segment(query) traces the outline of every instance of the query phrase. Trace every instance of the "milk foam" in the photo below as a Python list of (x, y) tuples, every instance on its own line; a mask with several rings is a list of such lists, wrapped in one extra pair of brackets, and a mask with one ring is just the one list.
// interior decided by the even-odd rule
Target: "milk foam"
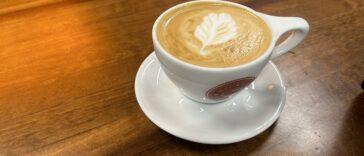
[(204, 17), (202, 23), (195, 28), (194, 34), (202, 43), (202, 45), (199, 51), (200, 55), (205, 55), (208, 53), (203, 49), (206, 47), (211, 45), (224, 43), (235, 37), (236, 37), (237, 31), (237, 27), (234, 20), (233, 19), (229, 14), (225, 13), (216, 14), (214, 13), (210, 13)]

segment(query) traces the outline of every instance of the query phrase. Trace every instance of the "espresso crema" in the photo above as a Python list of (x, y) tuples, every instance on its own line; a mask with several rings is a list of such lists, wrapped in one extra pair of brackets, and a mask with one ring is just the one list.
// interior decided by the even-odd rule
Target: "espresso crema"
[(263, 54), (268, 48), (271, 42), (271, 32), (267, 24), (258, 16), (243, 8), (228, 4), (216, 2), (194, 2), (175, 8), (163, 15), (157, 25), (157, 38), (161, 45), (168, 53), (181, 60), (195, 65), (214, 68), (231, 67), (247, 63), (254, 60)]

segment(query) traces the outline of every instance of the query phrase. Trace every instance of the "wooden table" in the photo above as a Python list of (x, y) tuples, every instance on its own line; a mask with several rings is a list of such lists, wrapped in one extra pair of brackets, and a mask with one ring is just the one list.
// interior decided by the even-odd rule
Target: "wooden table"
[(134, 81), (137, 70), (144, 58), (153, 51), (151, 36), (152, 24), (159, 14), (183, 0), (23, 0), (1, 0), (0, 5), (0, 155), (17, 155), (30, 154), (39, 155), (120, 155), (124, 154), (159, 155), (201, 155), (205, 154), (238, 155), (254, 154), (259, 155), (364, 155), (364, 93), (360, 86), (364, 77), (364, 0), (237, 0), (235, 1), (266, 13), (282, 16), (299, 16), (308, 20), (311, 26), (310, 34), (302, 44), (287, 54), (274, 60), (283, 74), (287, 88), (287, 96), (286, 105), (278, 121), (265, 132), (251, 139), (234, 144), (213, 146), (194, 143), (177, 138), (163, 131), (149, 121), (138, 106), (134, 92)]

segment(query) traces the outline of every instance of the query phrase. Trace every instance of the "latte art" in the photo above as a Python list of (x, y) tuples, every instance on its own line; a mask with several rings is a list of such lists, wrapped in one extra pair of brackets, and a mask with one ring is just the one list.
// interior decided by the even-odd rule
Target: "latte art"
[(215, 68), (228, 67), (235, 66), (250, 62), (263, 54), (269, 47), (271, 40), (271, 33), (269, 28), (265, 22), (257, 16), (245, 9), (233, 5), (216, 2), (202, 2), (204, 1), (181, 6), (166, 13), (160, 20), (157, 25), (157, 38), (163, 48), (169, 53), (180, 60), (196, 65)]
[(203, 22), (198, 26), (197, 27), (194, 33), (197, 38), (202, 42), (202, 45), (200, 50), (200, 54), (205, 55), (208, 53), (204, 51), (204, 47), (211, 45), (224, 43), (233, 38), (236, 37), (237, 29), (235, 22), (231, 16), (229, 14), (223, 13), (219, 14), (211, 13), (204, 17), (204, 18)]

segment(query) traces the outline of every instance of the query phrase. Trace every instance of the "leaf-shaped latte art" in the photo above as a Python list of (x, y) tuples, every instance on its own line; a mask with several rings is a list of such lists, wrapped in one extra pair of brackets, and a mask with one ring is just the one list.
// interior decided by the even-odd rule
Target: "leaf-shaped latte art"
[(194, 34), (202, 43), (202, 45), (200, 49), (200, 54), (205, 55), (208, 53), (204, 51), (204, 48), (210, 45), (219, 44), (226, 42), (235, 37), (237, 30), (236, 24), (232, 17), (228, 14), (226, 13), (214, 14), (216, 13), (211, 13), (204, 17), (204, 18), (202, 23), (196, 27)]

